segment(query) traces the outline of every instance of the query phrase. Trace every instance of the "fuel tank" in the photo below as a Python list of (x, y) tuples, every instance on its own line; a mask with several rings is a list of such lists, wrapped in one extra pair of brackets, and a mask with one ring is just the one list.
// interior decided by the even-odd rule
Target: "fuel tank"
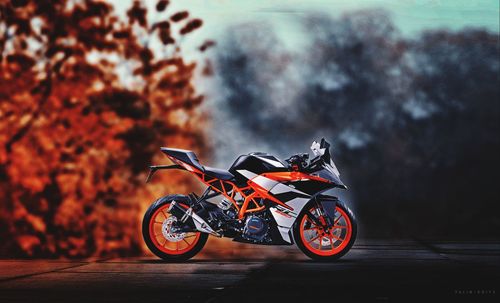
[(283, 172), (289, 170), (287, 162), (282, 161), (274, 156), (266, 153), (255, 152), (244, 155), (239, 156), (229, 169), (230, 172), (237, 177), (244, 177), (237, 170), (243, 170), (251, 172), (257, 175), (268, 172)]

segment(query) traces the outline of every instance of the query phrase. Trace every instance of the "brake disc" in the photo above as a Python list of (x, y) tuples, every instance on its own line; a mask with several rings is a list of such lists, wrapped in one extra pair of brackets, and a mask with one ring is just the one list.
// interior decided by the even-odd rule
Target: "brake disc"
[(162, 233), (163, 235), (168, 241), (173, 242), (178, 242), (185, 238), (185, 233), (180, 233), (172, 232), (172, 224), (178, 220), (173, 216), (169, 216), (166, 220), (165, 219), (162, 225)]

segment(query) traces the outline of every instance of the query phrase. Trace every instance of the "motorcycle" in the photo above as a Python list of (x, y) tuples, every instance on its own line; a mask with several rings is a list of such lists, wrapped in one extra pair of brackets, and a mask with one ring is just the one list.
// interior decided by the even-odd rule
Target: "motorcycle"
[(304, 254), (315, 260), (329, 261), (338, 259), (347, 253), (355, 241), (357, 230), (357, 223), (352, 211), (336, 197), (321, 193), (334, 188), (347, 189), (340, 179), (340, 174), (332, 159), (329, 149), (330, 144), (323, 139), (319, 143), (313, 142), (311, 149), (315, 156), (310, 162), (308, 153), (294, 155), (283, 161), (267, 153), (255, 152), (239, 156), (228, 171), (201, 165), (193, 151), (162, 147), (161, 151), (175, 164), (151, 166), (146, 182), (150, 181), (154, 173), (159, 170), (177, 169), (189, 171), (208, 187), (201, 196), (192, 193), (188, 195), (168, 195), (158, 199), (149, 207), (143, 219), (142, 232), (146, 244), (155, 255), (165, 260), (174, 261), (183, 261), (193, 257), (202, 249), (210, 235), (218, 237), (228, 237), (238, 242), (266, 245), (291, 245), (295, 243)]

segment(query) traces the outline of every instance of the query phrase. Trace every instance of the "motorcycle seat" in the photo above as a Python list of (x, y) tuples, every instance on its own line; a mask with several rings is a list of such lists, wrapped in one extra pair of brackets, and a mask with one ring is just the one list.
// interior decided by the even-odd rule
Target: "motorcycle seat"
[(234, 177), (234, 175), (228, 171), (223, 169), (214, 168), (206, 166), (202, 166), (204, 167), (204, 171), (206, 175), (222, 180), (228, 181), (233, 179)]
[(194, 167), (207, 175), (218, 179), (227, 181), (234, 179), (234, 175), (226, 170), (204, 166), (201, 165), (196, 155), (192, 151), (180, 149), (162, 147), (161, 151), (168, 155), (184, 162)]

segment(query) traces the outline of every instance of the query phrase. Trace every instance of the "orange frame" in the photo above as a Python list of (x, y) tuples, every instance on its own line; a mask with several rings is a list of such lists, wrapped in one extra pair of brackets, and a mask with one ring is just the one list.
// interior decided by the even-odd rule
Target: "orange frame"
[[(268, 195), (263, 195), (249, 185), (242, 187), (236, 186), (233, 182), (220, 180), (215, 178), (207, 181), (206, 174), (196, 168), (177, 159), (167, 155), (170, 160), (182, 166), (187, 170), (194, 173), (202, 183), (208, 186), (214, 191), (220, 193), (232, 203), (238, 211), (238, 218), (241, 219), (248, 213), (260, 211), (265, 209), (265, 206), (259, 205), (256, 199), (261, 198), (269, 199)], [(244, 200), (240, 207), (235, 199), (236, 194), (239, 194)], [(243, 192), (250, 189), (254, 191), (248, 195)], [(217, 182), (220, 184), (221, 189), (214, 186)], [(275, 200), (284, 205), (282, 202), (274, 198), (271, 200)], [(230, 186), (230, 190), (226, 190), (226, 185)], [(249, 206), (253, 206), (250, 209)]]

